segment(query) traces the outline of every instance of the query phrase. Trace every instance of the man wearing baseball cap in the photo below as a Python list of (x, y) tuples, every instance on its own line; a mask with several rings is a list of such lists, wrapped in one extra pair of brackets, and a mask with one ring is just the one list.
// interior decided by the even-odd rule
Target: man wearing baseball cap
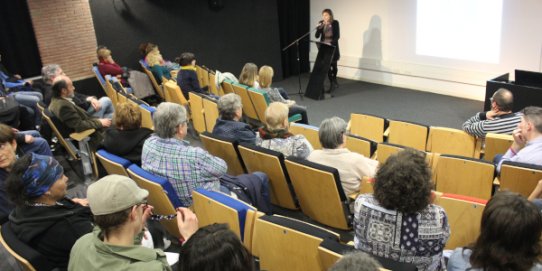
[[(139, 188), (134, 181), (127, 177), (119, 175), (109, 175), (99, 180), (88, 187), (87, 196), (90, 208), (94, 216), (96, 227), (93, 232), (83, 236), (76, 242), (71, 251), (68, 270), (171, 270), (163, 251), (140, 246), (136, 240), (141, 240), (142, 233), (146, 220), (152, 213), (152, 206), (147, 205), (146, 201), (149, 194), (147, 190)], [(187, 240), (198, 228), (197, 218), (194, 213), (185, 208), (177, 208), (177, 223), (182, 236)]]

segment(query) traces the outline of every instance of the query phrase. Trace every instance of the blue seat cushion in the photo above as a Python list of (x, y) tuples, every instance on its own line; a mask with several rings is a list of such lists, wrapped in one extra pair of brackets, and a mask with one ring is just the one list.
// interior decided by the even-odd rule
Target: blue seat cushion
[(128, 169), (139, 176), (147, 180), (160, 184), (166, 193), (174, 208), (183, 207), (188, 207), (182, 205), (179, 197), (176, 191), (172, 185), (167, 179), (154, 175), (150, 173), (138, 166), (133, 163)]
[(245, 203), (240, 201), (218, 192), (208, 190), (201, 188), (194, 190), (205, 196), (236, 210), (238, 214), (239, 225), (240, 227), (241, 240), (244, 240), (244, 231), (246, 216), (248, 210), (255, 210), (255, 208)]
[(101, 149), (97, 151), (98, 154), (111, 161), (115, 163), (119, 164), (125, 168), (127, 168), (133, 163), (126, 159), (111, 153), (110, 153), (103, 149)]

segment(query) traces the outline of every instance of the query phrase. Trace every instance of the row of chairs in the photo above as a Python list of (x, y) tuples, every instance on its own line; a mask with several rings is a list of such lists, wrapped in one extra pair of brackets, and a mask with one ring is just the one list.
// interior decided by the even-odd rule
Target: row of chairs
[(512, 135), (488, 134), (485, 139), (485, 147), (483, 148), (482, 140), (475, 137), (461, 130), (451, 128), (431, 126), (405, 121), (385, 119), (379, 116), (357, 113), (352, 113), (350, 117), (350, 132), (377, 142), (385, 142), (410, 147), (422, 151), (445, 154), (457, 155), (474, 158), (482, 158), (487, 161), (493, 161), (495, 154), (504, 153), (513, 141)]
[[(433, 178), (437, 190), (447, 193), (458, 194), (485, 199), (489, 199), (494, 191), (494, 185), (503, 189), (507, 189), (528, 196), (536, 186), (538, 180), (542, 179), (542, 167), (528, 164), (507, 161), (502, 166), (500, 175), (497, 179), (495, 173), (495, 167), (490, 161), (452, 154), (443, 154), (428, 151), (428, 163), (433, 171)], [(366, 138), (348, 135), (346, 143), (346, 147), (352, 151), (357, 152), (367, 157), (371, 157), (383, 164), (389, 156), (409, 146), (391, 143), (388, 136), (388, 142), (377, 143)], [(494, 154), (503, 153), (511, 146), (508, 140), (509, 135), (488, 134), (486, 141), (486, 156), (490, 152)], [(303, 134), (316, 150), (321, 148), (318, 135), (318, 127), (308, 125), (292, 124), (289, 130), (294, 134)], [(450, 128), (438, 128), (430, 127), (434, 131), (432, 140), (435, 142), (440, 135), (444, 135), (449, 132)], [(453, 140), (453, 137), (444, 137), (441, 145), (445, 145), (445, 139)], [(389, 130), (392, 135), (392, 124), (397, 121), (389, 121), (390, 126)], [(464, 134), (463, 130), (452, 133)], [(404, 129), (404, 136), (408, 135), (407, 129)], [(433, 148), (433, 150), (443, 150)]]
[[(338, 260), (346, 252), (354, 249), (350, 246), (341, 244), (337, 234), (311, 224), (275, 215), (271, 216), (264, 215), (251, 206), (217, 192), (213, 192), (198, 188), (193, 194), (195, 211), (198, 216), (200, 226), (216, 223), (226, 223), (241, 239), (246, 247), (256, 256), (260, 258), (261, 268), (267, 270), (326, 270)], [(470, 244), (475, 241), (480, 232), (480, 221), (487, 201), (464, 196), (436, 192), (434, 203), (441, 206), (446, 210), (452, 234), (446, 245), (446, 249), (452, 249)], [(409, 267), (395, 262), (377, 257), (384, 267), (393, 270), (416, 270), (414, 269), (401, 269)]]
[[(298, 220), (276, 215), (265, 215), (249, 205), (218, 192), (208, 191), (204, 189), (198, 189), (193, 192), (194, 210), (198, 218), (200, 227), (216, 223), (225, 223), (242, 241), (245, 247), (255, 256), (259, 258), (260, 270), (327, 270), (346, 253), (355, 250), (352, 246), (341, 243), (339, 235), (331, 231)], [(376, 257), (387, 270), (416, 270), (415, 266), (382, 258)]]

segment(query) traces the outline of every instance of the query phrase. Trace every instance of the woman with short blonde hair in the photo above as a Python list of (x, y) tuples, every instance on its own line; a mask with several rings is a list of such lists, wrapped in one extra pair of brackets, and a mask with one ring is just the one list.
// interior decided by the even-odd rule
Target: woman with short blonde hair
[(299, 122), (304, 124), (308, 124), (308, 118), (306, 108), (302, 106), (296, 105), (296, 102), (294, 100), (286, 99), (283, 96), (280, 89), (271, 87), (274, 72), (272, 67), (265, 65), (260, 68), (259, 73), (260, 90), (264, 91), (268, 96), (271, 102), (278, 102), (286, 104), (289, 108), (289, 118), (297, 114), (301, 115), (301, 119)]
[(266, 126), (259, 129), (258, 137), (256, 139), (256, 145), (265, 148), (280, 152), (287, 156), (291, 156), (304, 159), (308, 157), (311, 152), (312, 152), (313, 148), (306, 138), (302, 135), (293, 135), (288, 130), (289, 126), (288, 119), (288, 108), (285, 104), (277, 102), (272, 102), (265, 111)]

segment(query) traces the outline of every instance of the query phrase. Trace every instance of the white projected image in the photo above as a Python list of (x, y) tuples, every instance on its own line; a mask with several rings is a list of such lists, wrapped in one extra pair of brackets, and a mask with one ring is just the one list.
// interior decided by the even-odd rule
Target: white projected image
[(437, 57), (465, 60), (478, 62), (499, 63), (501, 38), (502, 0), (417, 0), (417, 13), (416, 54)]

